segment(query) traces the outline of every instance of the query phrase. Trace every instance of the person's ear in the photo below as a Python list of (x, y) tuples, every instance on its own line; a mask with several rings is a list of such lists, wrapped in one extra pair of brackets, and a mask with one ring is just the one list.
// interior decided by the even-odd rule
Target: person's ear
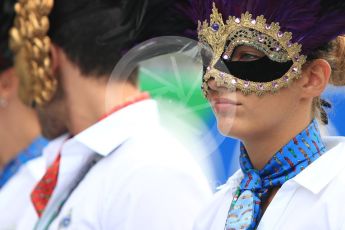
[(300, 79), (299, 84), (302, 90), (302, 95), (306, 98), (310, 98), (319, 97), (323, 92), (326, 88), (329, 82), (332, 70), (330, 65), (326, 60), (322, 59), (316, 59), (307, 64), (303, 70), (302, 78)]
[(59, 47), (55, 46), (57, 45), (52, 44), (51, 47), (50, 51), (51, 61), (51, 65), (53, 76), (55, 76), (55, 74), (60, 64), (60, 61), (59, 52), (61, 52)]
[(12, 97), (17, 95), (18, 86), (19, 84), (19, 80), (17, 76), (16, 75), (14, 68), (9, 68), (0, 74), (0, 97), (8, 101), (11, 100)]

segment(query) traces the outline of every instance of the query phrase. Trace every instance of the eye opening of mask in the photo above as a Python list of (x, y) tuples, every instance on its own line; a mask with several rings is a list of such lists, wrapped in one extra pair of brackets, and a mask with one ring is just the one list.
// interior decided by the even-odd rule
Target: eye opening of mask
[(266, 56), (263, 56), (258, 59), (250, 61), (224, 61), (223, 59), (219, 59), (214, 68), (222, 72), (228, 73), (237, 78), (242, 80), (247, 81), (262, 83), (273, 82), (271, 81), (277, 80), (284, 76), (289, 70), (292, 67), (293, 63), (292, 61), (281, 63), (273, 61)]
[[(279, 62), (271, 60), (266, 54), (259, 50), (255, 47), (251, 45), (239, 45), (233, 49), (232, 56), (228, 58), (223, 58), (226, 56), (227, 48), (222, 56), (215, 65), (214, 68), (222, 72), (227, 73), (240, 79), (247, 81), (262, 83), (267, 83), (279, 79), (287, 73), (293, 64), (292, 60), (284, 62)], [(253, 57), (247, 58), (243, 58), (248, 54)]]
[(227, 39), (226, 47), (224, 52), (223, 57), (227, 58), (231, 58), (236, 48), (240, 46), (250, 46), (263, 53), (267, 56), (272, 60), (278, 62), (286, 62), (290, 60), (289, 54), (281, 45), (278, 41), (273, 38), (254, 29), (248, 28), (240, 28), (230, 33)]
[(239, 61), (248, 62), (257, 60), (262, 58), (267, 55), (255, 48), (251, 46), (241, 45), (240, 45), (236, 47), (232, 53), (232, 54), (228, 60), (224, 60), (225, 52), (224, 53), (221, 58), (225, 61)]

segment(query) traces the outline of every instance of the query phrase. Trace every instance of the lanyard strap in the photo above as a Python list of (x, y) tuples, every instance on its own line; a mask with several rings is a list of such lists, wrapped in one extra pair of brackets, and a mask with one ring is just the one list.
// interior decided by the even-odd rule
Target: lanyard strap
[(86, 165), (81, 171), (74, 183), (71, 187), (72, 188), (62, 193), (61, 196), (57, 197), (53, 203), (47, 207), (42, 216), (37, 223), (34, 229), (35, 230), (47, 230), (52, 223), (56, 218), (62, 209), (64, 205), (70, 197), (75, 190), (91, 170), (95, 164), (96, 165), (102, 158), (104, 157), (98, 154), (93, 154), (90, 158), (90, 159)]

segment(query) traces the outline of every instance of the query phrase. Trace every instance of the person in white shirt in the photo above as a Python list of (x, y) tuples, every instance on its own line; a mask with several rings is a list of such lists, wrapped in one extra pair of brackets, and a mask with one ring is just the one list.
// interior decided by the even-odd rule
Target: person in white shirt
[(30, 193), (36, 184), (44, 174), (46, 168), (44, 163), (41, 159), (42, 149), (47, 145), (48, 140), (42, 137), (40, 126), (37, 115), (33, 109), (25, 105), (20, 99), (18, 95), (19, 87), (19, 80), (13, 66), (13, 57), (8, 44), (9, 40), (8, 34), (13, 22), (15, 14), (13, 7), (16, 1), (10, 0), (6, 0), (0, 2), (0, 107), (0, 214), (0, 230), (6, 230), (15, 229), (19, 220), (23, 214), (25, 209), (31, 204), (30, 197)]
[[(29, 212), (20, 222), (19, 229), (114, 229), (129, 230), (136, 229), (159, 230), (165, 229), (190, 230), (196, 216), (211, 194), (209, 186), (201, 170), (184, 148), (160, 126), (156, 103), (149, 96), (138, 89), (138, 77), (135, 71), (129, 76), (114, 76), (113, 81), (108, 81), (113, 68), (124, 52), (139, 42), (154, 36), (176, 34), (185, 30), (184, 17), (179, 16), (175, 7), (176, 1), (124, 1), (121, 6), (119, 1), (96, 1), (92, 0), (65, 1), (45, 1), (33, 3), (28, 7), (29, 1), (22, 1), (16, 7), (18, 21), (25, 21), (16, 25), (11, 34), (17, 61), (23, 63), (35, 63), (21, 75), (22, 79), (32, 78), (32, 84), (27, 84), (27, 102), (38, 104), (41, 116), (53, 116), (44, 120), (48, 121), (57, 116), (65, 116), (69, 133), (53, 141), (44, 151), (44, 156), (49, 166), (45, 174), (31, 194), (36, 216)], [(31, 27), (33, 18), (28, 21), (26, 15), (34, 15), (39, 22), (49, 15), (50, 22), (49, 38), (40, 32), (23, 35), (21, 26)], [(26, 54), (33, 52), (42, 44), (48, 46), (50, 37), (52, 45), (36, 56)], [(63, 113), (53, 114), (50, 109), (60, 102), (66, 109)], [(106, 106), (106, 93), (111, 102)], [(39, 70), (44, 71), (45, 75), (41, 75)], [(41, 32), (43, 28), (34, 28)], [(60, 100), (55, 100), (58, 94)]]
[(345, 167), (344, 163), (345, 137), (321, 137), (319, 123), (327, 124), (328, 118), (325, 109), (331, 107), (330, 103), (320, 98), (327, 85), (345, 86), (345, 36), (345, 6), (343, 1), (284, 1), (255, 0), (241, 1), (200, 1), (196, 0), (192, 2), (194, 23), (199, 20), (198, 37), (203, 49), (205, 69), (203, 79), (203, 91), (210, 103), (217, 118), (219, 130), (226, 136), (241, 140), (240, 157), (241, 169), (230, 178), (201, 213), (195, 222), (194, 230), (275, 229), (335, 229), (345, 229), (345, 214), (344, 197)]

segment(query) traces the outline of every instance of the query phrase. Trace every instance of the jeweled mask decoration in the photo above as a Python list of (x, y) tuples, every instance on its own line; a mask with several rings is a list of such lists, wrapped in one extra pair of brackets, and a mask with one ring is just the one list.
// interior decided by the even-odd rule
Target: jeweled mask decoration
[(53, 76), (52, 72), (50, 55), (51, 41), (47, 34), (49, 30), (49, 19), (48, 17), (53, 7), (54, 0), (20, 0), (15, 6), (16, 17), (14, 23), (14, 27), (11, 29), (10, 34), (11, 39), (10, 44), (11, 48), (15, 55), (15, 65), (21, 79), (20, 87), (19, 91), (20, 97), (27, 105), (36, 105), (41, 106), (50, 101), (56, 90), (57, 84), (56, 80)]
[[(291, 42), (293, 35), (289, 32), (282, 32), (278, 23), (267, 23), (266, 19), (262, 15), (255, 18), (248, 12), (244, 13), (239, 17), (230, 16), (225, 23), (214, 3), (211, 16), (209, 21), (199, 22), (198, 29), (198, 33), (199, 41), (212, 49), (212, 57), (205, 72), (202, 89), (206, 98), (209, 90), (207, 82), (211, 79), (215, 79), (218, 86), (222, 86), (234, 91), (239, 90), (245, 94), (253, 94), (262, 95), (268, 93), (273, 93), (288, 85), (301, 76), (302, 67), (306, 60), (306, 56), (301, 54), (301, 44)], [(265, 54), (265, 57), (255, 61), (245, 62), (232, 62), (231, 58), (235, 48), (242, 45), (250, 46), (255, 48)], [(224, 70), (221, 66), (226, 66), (228, 71)], [(255, 72), (256, 68), (259, 72)]]

